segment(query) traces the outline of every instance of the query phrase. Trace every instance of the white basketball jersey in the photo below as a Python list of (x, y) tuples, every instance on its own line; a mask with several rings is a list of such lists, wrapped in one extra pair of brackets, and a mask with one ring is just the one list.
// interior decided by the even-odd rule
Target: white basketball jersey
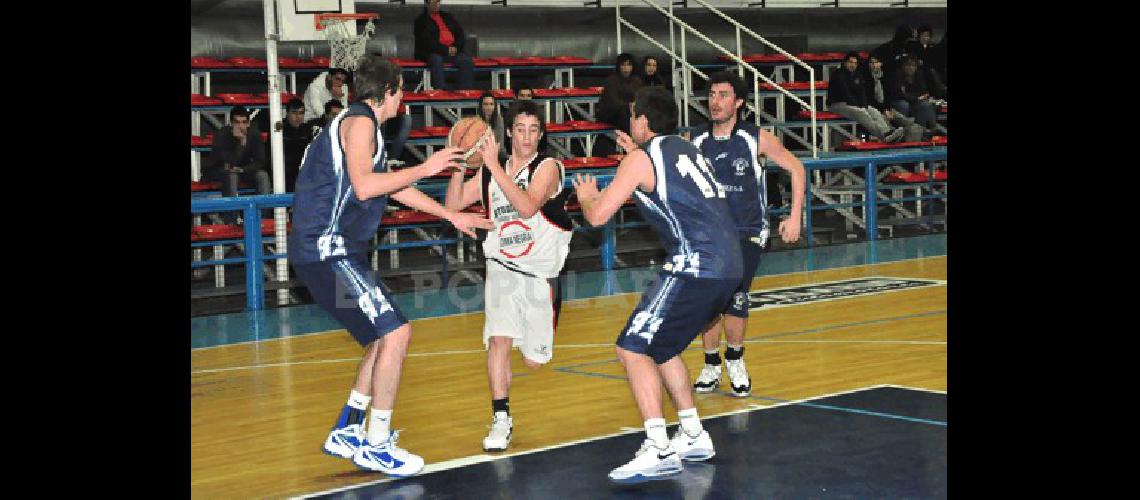
[[(510, 269), (542, 278), (556, 278), (561, 271), (569, 251), (569, 244), (572, 234), (572, 224), (565, 210), (565, 201), (570, 192), (564, 189), (564, 168), (559, 161), (541, 163), (548, 157), (538, 154), (515, 173), (512, 180), (525, 191), (538, 168), (558, 168), (558, 189), (536, 213), (528, 218), (521, 218), (489, 171), (484, 166), (484, 205), (495, 226), (489, 231), (483, 247), (486, 258), (495, 260)], [(506, 165), (512, 165), (509, 157)]]

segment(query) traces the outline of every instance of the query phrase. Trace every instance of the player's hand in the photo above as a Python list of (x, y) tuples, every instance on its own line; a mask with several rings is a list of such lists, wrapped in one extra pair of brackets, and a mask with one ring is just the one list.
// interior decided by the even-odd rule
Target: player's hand
[(779, 232), (784, 243), (793, 243), (799, 240), (801, 230), (800, 219), (799, 217), (789, 217), (781, 222), (779, 225)]
[(629, 135), (620, 130), (614, 130), (615, 134), (617, 138), (616, 142), (627, 154), (639, 148)]
[(448, 168), (463, 170), (458, 163), (462, 160), (463, 150), (456, 147), (447, 147), (438, 151), (432, 155), (424, 162), (419, 167), (422, 174), (420, 177), (426, 177), (434, 175)]
[(448, 48), (448, 52), (449, 56), (455, 56), (457, 53), (457, 48), (453, 46), (449, 46)]
[(488, 127), (480, 153), (484, 163), (488, 168), (502, 168), (498, 159), (499, 147), (493, 131), (488, 124)]
[(494, 227), (494, 222), (480, 214), (451, 211), (447, 219), (452, 225), (465, 234), (474, 238), (478, 238), (474, 231), (475, 228), (488, 230)]
[(580, 202), (591, 200), (599, 195), (596, 180), (591, 174), (576, 174), (572, 180), (575, 189)]

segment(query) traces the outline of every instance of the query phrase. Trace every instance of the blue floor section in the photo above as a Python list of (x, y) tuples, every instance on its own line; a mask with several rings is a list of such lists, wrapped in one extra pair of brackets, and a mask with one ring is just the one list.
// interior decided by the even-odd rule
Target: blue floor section
[[(768, 253), (763, 256), (757, 276), (772, 275), (898, 261), (946, 254), (946, 233), (828, 246)], [(315, 304), (191, 318), (191, 349), (200, 348), (314, 333), (343, 328)], [(468, 312), (482, 311), (482, 286), (468, 286), (445, 289), (395, 294), (394, 301), (409, 320)], [(657, 268), (633, 268), (604, 272), (581, 272), (571, 274), (564, 278), (563, 301), (630, 292), (641, 292), (657, 272)]]
[[(799, 403), (704, 420), (716, 448), (716, 456), (703, 463), (686, 463), (684, 472), (673, 477), (634, 485), (610, 484), (607, 474), (633, 457), (645, 434), (638, 432), (560, 448), (506, 458), (326, 495), (318, 498), (434, 499), (469, 498), (652, 498), (665, 499), (770, 498), (943, 498), (947, 497), (946, 454), (946, 395), (899, 388), (876, 388)], [(520, 423), (517, 432), (526, 432)]]

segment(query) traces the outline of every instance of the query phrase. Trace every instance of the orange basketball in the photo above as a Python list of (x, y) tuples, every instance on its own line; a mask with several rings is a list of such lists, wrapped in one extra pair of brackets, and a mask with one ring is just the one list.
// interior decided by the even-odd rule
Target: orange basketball
[(467, 117), (461, 119), (453, 125), (448, 135), (447, 144), (448, 147), (458, 147), (463, 149), (466, 154), (471, 153), (466, 162), (469, 167), (480, 167), (484, 164), (481, 152), (471, 150), (476, 148), (478, 141), (488, 129), (489, 127), (485, 121), (478, 117)]

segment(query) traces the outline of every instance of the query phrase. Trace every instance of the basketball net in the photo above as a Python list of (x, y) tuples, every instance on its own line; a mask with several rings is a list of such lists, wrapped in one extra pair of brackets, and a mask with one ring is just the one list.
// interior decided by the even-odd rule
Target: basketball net
[(365, 55), (367, 42), (375, 30), (372, 18), (368, 20), (366, 25), (360, 35), (354, 35), (352, 30), (355, 26), (356, 19), (323, 19), (326, 38), (330, 45), (331, 52), (330, 57), (330, 68), (341, 68), (350, 71), (355, 71), (361, 59)]

